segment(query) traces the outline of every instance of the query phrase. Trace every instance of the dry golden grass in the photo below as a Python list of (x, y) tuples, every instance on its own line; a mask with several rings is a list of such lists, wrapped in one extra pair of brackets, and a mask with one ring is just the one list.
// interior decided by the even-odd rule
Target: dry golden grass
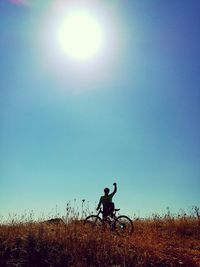
[(194, 266), (200, 266), (200, 228), (198, 219), (191, 217), (174, 218), (165, 216), (165, 218), (155, 217), (153, 219), (137, 220), (134, 221), (134, 233), (128, 237), (121, 237), (109, 231), (102, 232), (94, 230), (86, 230), (81, 221), (73, 221), (66, 224), (50, 225), (46, 223), (35, 223), (31, 222), (23, 223), (13, 223), (9, 225), (0, 225), (0, 266), (72, 266), (76, 267), (93, 266), (109, 267), (144, 266), (183, 266), (187, 267)]

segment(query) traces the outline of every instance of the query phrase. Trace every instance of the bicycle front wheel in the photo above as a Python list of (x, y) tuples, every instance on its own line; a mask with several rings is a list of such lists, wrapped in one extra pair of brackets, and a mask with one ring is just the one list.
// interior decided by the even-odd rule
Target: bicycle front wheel
[(98, 228), (102, 227), (103, 222), (101, 218), (99, 216), (95, 215), (91, 215), (85, 218), (87, 219), (84, 220), (84, 224), (86, 228), (90, 229), (94, 229), (94, 228), (98, 229)]
[(114, 228), (117, 233), (118, 234), (123, 236), (127, 236), (133, 233), (133, 224), (132, 220), (128, 217), (123, 215), (119, 216), (115, 219), (114, 225)]

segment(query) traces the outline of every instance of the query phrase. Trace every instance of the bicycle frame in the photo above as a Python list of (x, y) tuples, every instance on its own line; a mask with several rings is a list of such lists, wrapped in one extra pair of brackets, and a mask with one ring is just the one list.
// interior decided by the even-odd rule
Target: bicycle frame
[[(105, 219), (109, 219), (107, 218), (111, 219), (107, 221), (113, 220), (116, 219), (116, 212), (120, 210), (118, 209), (114, 209), (113, 214), (113, 216), (108, 215), (106, 218), (102, 218)], [(97, 214), (98, 217), (100, 214), (103, 214), (103, 210), (100, 208)]]
[[(116, 230), (117, 233), (121, 235), (131, 234), (133, 231), (133, 224), (132, 220), (128, 217), (124, 215), (122, 215), (116, 216), (117, 211), (119, 211), (119, 209), (114, 209), (113, 214), (114, 215), (109, 215), (105, 217), (101, 218), (99, 215), (104, 212), (103, 211), (101, 207), (96, 215), (90, 215), (85, 219), (84, 223), (89, 223), (90, 227), (92, 225), (93, 227), (98, 225), (99, 226), (107, 227), (105, 226), (108, 224), (111, 230), (114, 231)], [(128, 229), (128, 233), (127, 231)]]

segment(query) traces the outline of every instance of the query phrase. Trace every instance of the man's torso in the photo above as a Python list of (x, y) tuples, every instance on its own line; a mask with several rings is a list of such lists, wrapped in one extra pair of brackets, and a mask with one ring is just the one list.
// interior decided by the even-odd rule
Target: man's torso
[(101, 202), (103, 205), (103, 206), (109, 203), (113, 203), (112, 202), (113, 195), (111, 193), (110, 195), (104, 196), (101, 197)]

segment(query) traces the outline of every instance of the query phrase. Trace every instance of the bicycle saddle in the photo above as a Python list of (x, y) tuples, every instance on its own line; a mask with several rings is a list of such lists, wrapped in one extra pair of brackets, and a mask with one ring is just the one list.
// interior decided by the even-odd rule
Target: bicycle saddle
[(119, 211), (121, 209), (115, 209), (115, 211)]

